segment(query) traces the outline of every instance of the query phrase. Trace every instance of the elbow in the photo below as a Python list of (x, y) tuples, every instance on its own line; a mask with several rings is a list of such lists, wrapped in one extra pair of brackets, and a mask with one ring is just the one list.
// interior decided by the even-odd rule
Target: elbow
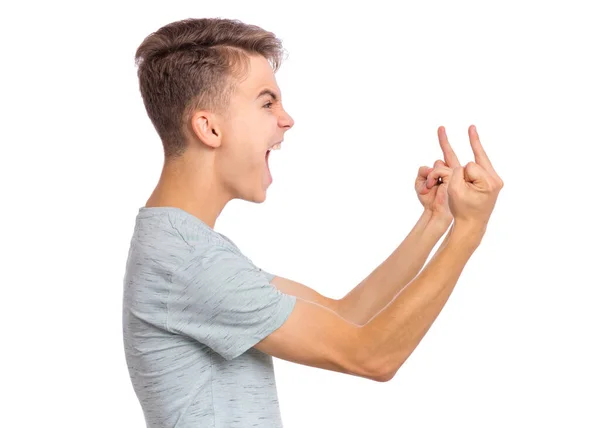
[(363, 376), (371, 380), (382, 383), (387, 382), (393, 379), (399, 368), (398, 366), (390, 366), (390, 364), (385, 364), (378, 360), (374, 358), (368, 358), (363, 360), (362, 370)]
[(382, 377), (375, 378), (371, 379), (379, 383), (384, 383), (389, 381), (394, 377), (392, 376), (385, 376), (383, 377)]
[(370, 358), (367, 364), (370, 369), (369, 372), (372, 375), (368, 378), (377, 382), (387, 382), (393, 379), (406, 360), (404, 357), (401, 361), (393, 360), (389, 358), (382, 359)]
[(355, 348), (353, 353), (354, 357), (354, 369), (352, 374), (371, 380), (378, 382), (389, 382), (394, 376), (398, 369), (397, 367), (391, 367), (389, 359), (380, 357), (377, 348), (372, 346), (372, 336), (368, 335), (363, 327), (358, 329), (358, 334)]
[(381, 383), (383, 382), (387, 382), (392, 379), (396, 372), (392, 372), (381, 369), (375, 369), (370, 365), (364, 365), (359, 368), (352, 371), (346, 371), (346, 373), (350, 374)]
[(398, 368), (394, 369), (382, 369), (377, 372), (371, 379), (375, 381), (380, 383), (384, 383), (389, 381), (393, 379), (398, 370)]

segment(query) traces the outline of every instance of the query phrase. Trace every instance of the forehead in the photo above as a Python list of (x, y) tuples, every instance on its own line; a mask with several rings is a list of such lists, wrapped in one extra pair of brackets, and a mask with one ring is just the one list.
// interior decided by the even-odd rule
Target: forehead
[(238, 87), (238, 91), (242, 96), (250, 101), (254, 101), (261, 92), (265, 89), (269, 89), (279, 97), (280, 97), (280, 90), (277, 84), (272, 66), (270, 64), (263, 56), (251, 56), (250, 59), (248, 71), (244, 80), (239, 83)]

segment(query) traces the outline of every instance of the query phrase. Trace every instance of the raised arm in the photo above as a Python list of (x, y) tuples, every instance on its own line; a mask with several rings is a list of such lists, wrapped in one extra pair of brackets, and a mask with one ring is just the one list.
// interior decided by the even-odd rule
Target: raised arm
[(291, 362), (362, 377), (381, 382), (389, 381), (419, 343), (444, 305), (468, 259), (477, 246), (480, 239), (478, 233), (454, 226), (449, 233), (449, 238), (419, 275), (412, 281), (382, 310), (365, 325), (360, 326), (343, 318), (332, 309), (298, 297), (294, 309), (282, 326), (254, 346), (260, 351)]
[[(468, 162), (464, 168), (456, 165), (460, 165), (456, 156), (448, 141), (443, 127), (439, 128), (440, 142), (446, 158), (453, 169), (451, 173), (440, 170), (439, 174), (448, 185), (449, 206), (455, 220), (447, 240), (425, 268), (393, 301), (374, 317), (363, 328), (362, 335), (368, 338), (368, 346), (376, 365), (391, 378), (410, 355), (426, 333), (446, 302), (467, 262), (479, 244), (484, 234), (499, 193), (504, 183), (494, 169), (482, 146), (477, 132), (474, 126), (470, 126), (468, 131), (470, 143), (475, 157), (475, 162)], [(432, 180), (439, 178), (433, 175)]]
[[(362, 327), (345, 320), (333, 310), (299, 298), (288, 319), (276, 330), (256, 345), (259, 350), (280, 358), (307, 365), (356, 375), (379, 381), (390, 380), (425, 335), (445, 304), (467, 262), (480, 243), (503, 182), (494, 170), (481, 145), (474, 127), (469, 127), (469, 134), (476, 162), (469, 162), (464, 168), (459, 166), (449, 172), (440, 169), (439, 173), (448, 183), (449, 205), (455, 220), (447, 238), (428, 264), (392, 301)], [(442, 147), (454, 163), (458, 161), (448, 143), (442, 127)]]
[(451, 294), (465, 265), (479, 244), (482, 234), (475, 230), (453, 226), (443, 247), (439, 249), (419, 275), (412, 280), (388, 305), (361, 328), (361, 338), (364, 342), (372, 361), (372, 365), (379, 368), (383, 380), (390, 380), (418, 345), (437, 317)]

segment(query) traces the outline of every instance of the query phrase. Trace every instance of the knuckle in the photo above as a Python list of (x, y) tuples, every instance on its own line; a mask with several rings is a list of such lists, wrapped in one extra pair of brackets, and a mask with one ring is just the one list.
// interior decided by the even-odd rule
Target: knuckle
[(494, 178), (494, 183), (496, 188), (501, 189), (504, 187), (504, 182), (500, 177), (496, 175)]

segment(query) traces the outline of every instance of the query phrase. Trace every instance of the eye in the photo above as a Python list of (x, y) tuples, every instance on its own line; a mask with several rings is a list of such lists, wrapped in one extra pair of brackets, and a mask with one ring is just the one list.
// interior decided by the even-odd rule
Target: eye
[(268, 102), (268, 103), (263, 106), (263, 107), (270, 108), (270, 107), (273, 103), (272, 102)]

